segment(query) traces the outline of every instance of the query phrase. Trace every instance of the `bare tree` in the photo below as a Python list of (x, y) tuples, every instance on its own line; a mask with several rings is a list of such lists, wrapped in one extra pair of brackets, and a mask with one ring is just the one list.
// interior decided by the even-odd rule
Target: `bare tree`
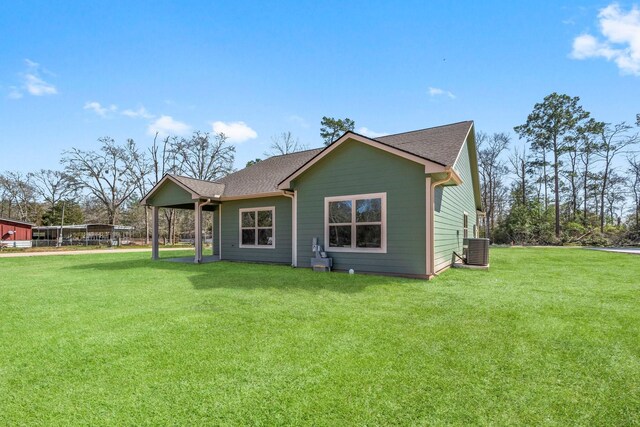
[[(130, 170), (138, 198), (137, 202), (144, 197), (150, 188), (149, 186), (148, 177), (152, 170), (152, 166), (151, 161), (146, 152), (138, 149), (133, 140), (129, 140), (127, 146), (128, 154), (130, 161)], [(145, 241), (145, 245), (149, 243), (150, 226), (149, 225), (149, 206), (144, 206)]]
[(590, 193), (593, 188), (594, 173), (591, 168), (594, 161), (594, 153), (598, 150), (599, 144), (598, 138), (604, 127), (604, 123), (600, 122), (590, 121), (588, 126), (584, 131), (579, 134), (578, 149), (580, 160), (582, 164), (582, 168), (581, 172), (582, 178), (583, 204), (583, 225), (588, 226), (589, 211), (588, 208), (589, 203)]
[(0, 184), (3, 202), (2, 205), (2, 215), (12, 218), (24, 221), (33, 221), (36, 219), (35, 210), (36, 192), (32, 185), (29, 181), (28, 176), (18, 171), (8, 171), (0, 176)]
[(625, 189), (628, 183), (626, 178), (612, 171), (609, 178), (609, 191), (607, 191), (605, 200), (607, 208), (607, 215), (613, 225), (619, 226), (621, 223), (625, 208), (625, 204), (627, 200)]
[(271, 137), (271, 141), (270, 150), (264, 153), (265, 156), (269, 156), (284, 155), (300, 151), (307, 149), (305, 145), (301, 144), (298, 138), (293, 136), (291, 132), (287, 131)]
[(61, 171), (42, 169), (36, 172), (28, 174), (30, 181), (39, 197), (47, 204), (49, 209), (54, 209), (60, 202), (73, 195), (75, 186), (72, 177)]
[(172, 144), (172, 149), (181, 167), (181, 171), (193, 178), (212, 181), (226, 175), (232, 171), (235, 154), (235, 147), (231, 145), (227, 144), (227, 137), (222, 133), (216, 134), (212, 137), (209, 133), (196, 131), (191, 138), (187, 139), (183, 138), (179, 141)]
[(486, 214), (485, 227), (486, 225), (486, 237), (491, 239), (491, 234), (496, 222), (496, 211), (499, 204), (499, 196), (504, 193), (500, 190), (504, 188), (503, 178), (507, 171), (505, 162), (500, 158), (502, 153), (505, 151), (510, 141), (509, 135), (502, 133), (495, 133), (490, 136), (480, 131), (477, 136), (478, 156), (480, 170), (482, 198)]
[(610, 179), (613, 162), (616, 156), (623, 152), (629, 146), (636, 143), (640, 140), (638, 133), (630, 134), (628, 132), (632, 127), (624, 122), (613, 125), (606, 123), (601, 134), (601, 143), (598, 150), (595, 154), (599, 157), (604, 164), (600, 177), (601, 181), (600, 186), (599, 198), (600, 212), (600, 231), (604, 232), (605, 216), (605, 199), (610, 186)]
[(75, 148), (64, 152), (61, 162), (65, 167), (65, 172), (70, 175), (76, 177), (77, 188), (88, 192), (99, 201), (106, 211), (106, 219), (111, 224), (115, 224), (118, 218), (118, 214), (121, 207), (136, 190), (136, 178), (133, 172), (130, 146), (134, 143), (131, 139), (123, 146), (117, 145), (111, 137), (104, 137), (97, 140), (102, 144), (98, 151), (86, 151)]
[(509, 162), (512, 164), (513, 171), (517, 179), (517, 184), (518, 192), (520, 197), (517, 201), (523, 206), (527, 206), (527, 178), (530, 171), (526, 155), (526, 149), (523, 149), (521, 153), (516, 146), (509, 158)]
[[(151, 169), (152, 169), (150, 185), (153, 186), (167, 173), (174, 174), (180, 173), (182, 165), (179, 161), (173, 148), (179, 144), (179, 139), (175, 136), (166, 136), (162, 141), (161, 146), (158, 142), (158, 134), (156, 131), (152, 147), (150, 148), (151, 160)], [(169, 244), (174, 244), (174, 233), (176, 212), (175, 209), (163, 209), (163, 213), (167, 226), (167, 239)]]

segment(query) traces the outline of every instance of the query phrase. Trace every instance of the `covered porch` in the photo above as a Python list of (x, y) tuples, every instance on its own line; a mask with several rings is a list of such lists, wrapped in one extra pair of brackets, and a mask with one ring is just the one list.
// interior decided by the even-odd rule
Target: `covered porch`
[(220, 258), (215, 255), (214, 238), (216, 232), (212, 224), (211, 235), (211, 253), (205, 255), (203, 249), (203, 214), (211, 212), (212, 218), (219, 213), (220, 205), (220, 198), (224, 190), (224, 185), (208, 181), (167, 174), (159, 181), (141, 201), (141, 204), (152, 207), (152, 259), (159, 260), (159, 208), (191, 210), (194, 216), (194, 238), (195, 254), (193, 258), (180, 258), (174, 261), (179, 262), (188, 262), (199, 263), (216, 261)]

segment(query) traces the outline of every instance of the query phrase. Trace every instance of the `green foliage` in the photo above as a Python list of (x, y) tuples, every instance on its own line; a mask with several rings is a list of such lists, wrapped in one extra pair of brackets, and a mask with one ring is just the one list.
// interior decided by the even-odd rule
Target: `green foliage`
[(532, 201), (526, 205), (519, 204), (514, 204), (504, 219), (498, 227), (494, 236), (494, 243), (537, 244), (535, 245), (554, 244), (558, 243), (553, 233), (553, 209), (544, 210), (542, 204), (536, 201)]
[(246, 163), (246, 167), (248, 167), (256, 164), (262, 160), (263, 159), (258, 158), (254, 158), (256, 159), (250, 160)]
[(321, 123), (320, 135), (323, 139), (325, 146), (330, 144), (343, 134), (348, 131), (353, 131), (355, 127), (355, 122), (349, 118), (341, 119), (337, 119), (329, 117), (323, 116)]
[(63, 207), (64, 205), (64, 224), (84, 224), (84, 212), (82, 208), (78, 203), (70, 201), (65, 202), (58, 202), (55, 207), (46, 211), (42, 215), (42, 225), (45, 226), (61, 225)]
[[(149, 261), (149, 253), (38, 257), (2, 259), (3, 278), (0, 282), (0, 425), (458, 425), (637, 425), (640, 421), (640, 341), (637, 334), (640, 329), (640, 264), (634, 256), (566, 248), (491, 249), (491, 271), (449, 270), (430, 282), (367, 275), (321, 274), (291, 267), (221, 262), (201, 265)], [(184, 251), (175, 252), (167, 255), (185, 256)]]

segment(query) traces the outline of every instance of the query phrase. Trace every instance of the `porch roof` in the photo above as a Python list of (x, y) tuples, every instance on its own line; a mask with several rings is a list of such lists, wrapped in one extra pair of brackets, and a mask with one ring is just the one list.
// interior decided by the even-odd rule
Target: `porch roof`
[(224, 185), (219, 183), (170, 174), (166, 174), (145, 196), (141, 201), (143, 205), (183, 209), (194, 209), (196, 201), (208, 201), (208, 204), (202, 207), (203, 210), (211, 211), (215, 210), (215, 205), (219, 204), (219, 200), (224, 190)]

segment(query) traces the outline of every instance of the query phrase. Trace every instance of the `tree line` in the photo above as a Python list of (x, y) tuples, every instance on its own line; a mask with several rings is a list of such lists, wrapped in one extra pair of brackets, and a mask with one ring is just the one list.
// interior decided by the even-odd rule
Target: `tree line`
[[(622, 244), (640, 241), (640, 156), (638, 152), (640, 115), (636, 116), (636, 124), (599, 122), (580, 105), (580, 98), (553, 92), (535, 105), (523, 124), (514, 127), (515, 137), (506, 132), (489, 134), (480, 131), (476, 134), (482, 205), (485, 214), (480, 234), (497, 243), (540, 244)], [(59, 169), (44, 169), (34, 172), (3, 171), (0, 175), (0, 216), (45, 225), (92, 223), (135, 225), (138, 235), (148, 241), (150, 212), (138, 202), (167, 172), (207, 180), (216, 180), (233, 171), (235, 147), (228, 143), (225, 135), (197, 131), (189, 138), (155, 135), (150, 146), (143, 148), (130, 139), (120, 144), (109, 137), (99, 138), (99, 148), (92, 150), (72, 148), (62, 152)], [(194, 232), (191, 212), (163, 208), (161, 231), (166, 243), (174, 243), (181, 234)], [(320, 135), (326, 146), (344, 133), (355, 129), (354, 120), (322, 117)], [(280, 155), (307, 149), (290, 131), (272, 136), (270, 148), (263, 156)], [(247, 166), (261, 161), (257, 158), (248, 162)]]
[[(26, 173), (11, 171), (0, 172), (0, 216), (34, 223), (40, 225), (55, 225), (87, 223), (99, 223), (135, 225), (139, 235), (148, 241), (149, 231), (149, 208), (138, 205), (141, 198), (167, 173), (185, 175), (204, 180), (215, 180), (232, 172), (235, 155), (235, 147), (228, 143), (226, 135), (195, 131), (189, 139), (170, 135), (160, 139), (157, 133), (150, 147), (140, 147), (131, 138), (120, 144), (110, 137), (98, 138), (99, 148), (92, 150), (73, 148), (63, 151), (60, 161), (61, 169), (47, 169)], [(165, 209), (163, 213), (165, 220), (163, 232), (168, 243), (173, 243), (179, 233), (190, 228), (190, 216), (173, 209)], [(185, 223), (183, 227), (175, 227), (181, 223)]]
[(513, 127), (517, 141), (507, 133), (477, 133), (478, 155), (483, 208), (485, 212), (483, 235), (496, 243), (541, 244), (574, 244), (593, 245), (626, 244), (640, 241), (640, 157), (638, 153), (640, 115), (636, 117), (636, 123), (605, 123), (596, 119), (580, 105), (580, 98), (553, 92), (535, 105), (523, 124)]

